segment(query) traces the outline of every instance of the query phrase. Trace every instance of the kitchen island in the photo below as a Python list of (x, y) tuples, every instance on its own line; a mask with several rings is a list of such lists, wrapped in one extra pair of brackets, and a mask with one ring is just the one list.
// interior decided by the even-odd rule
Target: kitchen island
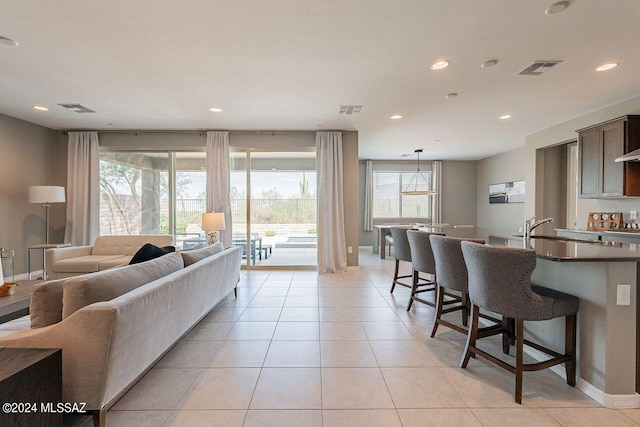
[[(534, 249), (537, 255), (537, 265), (532, 276), (533, 283), (571, 294), (579, 297), (577, 360), (578, 388), (605, 406), (613, 408), (640, 407), (640, 397), (637, 393), (640, 389), (640, 353), (637, 323), (639, 318), (637, 298), (639, 275), (640, 250), (636, 251), (634, 244), (622, 243), (557, 240), (555, 236), (541, 237), (526, 240), (507, 231), (498, 231), (479, 228), (461, 229), (423, 228), (424, 231), (439, 231), (449, 236), (485, 239), (486, 244)], [(529, 322), (525, 324), (527, 336), (544, 345), (557, 350), (564, 348), (564, 319), (560, 318), (542, 322)], [(629, 285), (628, 305), (618, 305), (618, 285)], [(529, 348), (529, 353), (539, 359), (543, 358), (541, 353)], [(564, 369), (560, 367), (553, 370), (564, 377)]]

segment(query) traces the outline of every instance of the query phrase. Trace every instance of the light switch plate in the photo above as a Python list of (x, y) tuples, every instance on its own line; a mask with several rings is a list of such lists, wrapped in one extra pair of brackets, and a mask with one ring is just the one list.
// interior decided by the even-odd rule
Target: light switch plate
[(620, 306), (623, 305), (631, 305), (631, 294), (630, 296), (631, 289), (631, 285), (627, 284), (617, 284), (617, 300), (616, 304)]
[(637, 218), (637, 211), (633, 210), (631, 210), (630, 213), (630, 220), (636, 220)]

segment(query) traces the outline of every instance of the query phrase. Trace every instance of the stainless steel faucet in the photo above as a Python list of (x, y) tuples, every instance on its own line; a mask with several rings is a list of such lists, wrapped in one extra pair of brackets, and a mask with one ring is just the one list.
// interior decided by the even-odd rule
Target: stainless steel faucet
[(527, 239), (531, 238), (531, 232), (536, 228), (539, 226), (544, 224), (553, 222), (553, 218), (547, 218), (534, 222), (536, 217), (534, 215), (532, 218), (525, 220), (524, 225), (524, 233), (523, 238)]

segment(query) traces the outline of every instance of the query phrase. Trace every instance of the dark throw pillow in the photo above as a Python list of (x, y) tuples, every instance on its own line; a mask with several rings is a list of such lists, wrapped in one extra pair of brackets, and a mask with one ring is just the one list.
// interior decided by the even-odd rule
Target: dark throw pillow
[(175, 247), (171, 246), (159, 247), (149, 243), (146, 243), (135, 253), (130, 262), (129, 265), (135, 264), (151, 260), (159, 257), (171, 252), (175, 252)]

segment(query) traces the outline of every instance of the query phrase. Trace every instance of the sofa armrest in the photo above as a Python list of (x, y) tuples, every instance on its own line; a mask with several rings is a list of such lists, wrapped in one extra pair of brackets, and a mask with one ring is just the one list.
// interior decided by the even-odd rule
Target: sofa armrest
[(105, 388), (108, 358), (111, 354), (111, 339), (118, 309), (104, 305), (100, 306), (96, 304), (90, 309), (82, 309), (63, 321), (56, 324), (37, 329), (0, 333), (0, 347), (29, 348), (62, 348), (63, 374), (63, 402), (85, 402), (87, 410), (100, 410), (110, 399), (105, 394)]
[(78, 257), (82, 256), (91, 255), (92, 250), (92, 246), (73, 246), (69, 247), (55, 248), (48, 249), (46, 254), (47, 258), (47, 273), (48, 277), (53, 277), (52, 267), (55, 262), (65, 259)]

